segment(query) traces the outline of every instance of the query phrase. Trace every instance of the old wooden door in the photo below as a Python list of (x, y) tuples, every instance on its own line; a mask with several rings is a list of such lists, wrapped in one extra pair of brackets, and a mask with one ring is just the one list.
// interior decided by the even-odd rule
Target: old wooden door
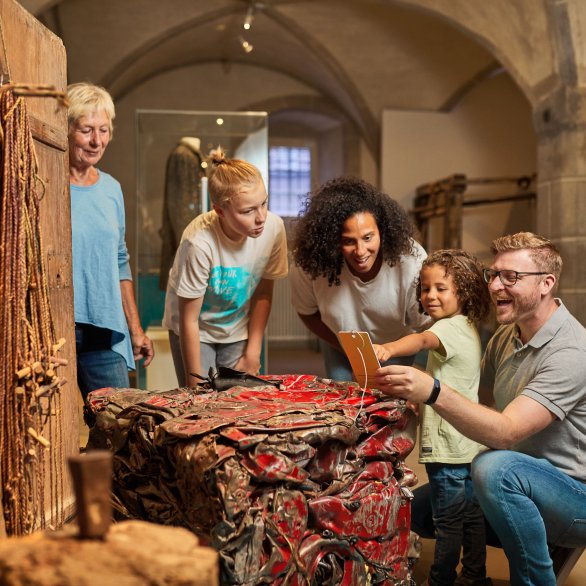
[[(51, 447), (46, 453), (51, 468), (61, 476), (61, 482), (54, 483), (60, 493), (53, 502), (58, 501), (58, 506), (46, 505), (56, 510), (45, 511), (45, 517), (51, 525), (59, 525), (73, 510), (73, 494), (66, 466), (66, 457), (79, 453), (79, 436), (78, 393), (76, 386), (75, 345), (73, 314), (73, 295), (71, 271), (71, 238), (66, 111), (53, 97), (27, 97), (26, 101), (41, 177), (47, 187), (41, 203), (41, 229), (52, 313), (57, 338), (65, 337), (66, 343), (59, 355), (68, 359), (70, 364), (59, 372), (69, 380), (62, 389), (61, 409), (53, 414), (62, 430), (63, 445)], [(66, 52), (61, 40), (43, 26), (15, 0), (0, 0), (0, 63), (4, 73), (3, 80), (5, 84), (7, 73), (14, 84), (50, 85), (63, 92), (66, 88)]]

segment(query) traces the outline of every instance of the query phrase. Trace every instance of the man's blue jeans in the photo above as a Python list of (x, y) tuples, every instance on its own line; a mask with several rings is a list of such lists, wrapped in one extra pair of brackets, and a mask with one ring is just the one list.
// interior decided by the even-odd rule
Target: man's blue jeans
[(486, 553), (484, 516), (474, 495), (469, 464), (456, 464), (430, 463), (425, 465), (428, 476), (431, 493), (431, 503), (436, 539), (434, 559), (429, 576), (429, 582), (435, 586), (451, 586), (456, 578), (461, 551), (463, 551), (462, 563), (464, 576), (472, 581), (482, 581), (486, 576)]
[[(326, 373), (326, 378), (339, 381), (350, 381), (354, 380), (351, 365), (344, 352), (333, 347), (327, 343), (320, 340), (320, 348), (323, 356)], [(392, 358), (381, 365), (385, 366), (393, 364), (398, 364), (408, 366), (412, 366), (415, 356), (407, 356), (405, 357), (398, 357)]]
[(547, 543), (569, 547), (586, 546), (586, 485), (570, 477), (544, 459), (539, 459), (513, 451), (499, 450), (482, 453), (473, 461), (472, 470), (474, 490), (486, 517), (498, 536), (509, 561), (511, 586), (555, 586), (556, 582)]
[(125, 359), (119, 354), (111, 349), (112, 331), (85, 324), (75, 324), (77, 363), (77, 381), (84, 400), (91, 391), (105, 387), (128, 388), (129, 384), (128, 368)]

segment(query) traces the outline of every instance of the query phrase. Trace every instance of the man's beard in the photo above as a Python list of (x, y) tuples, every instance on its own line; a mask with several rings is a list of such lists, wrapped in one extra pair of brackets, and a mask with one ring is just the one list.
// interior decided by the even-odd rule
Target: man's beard
[(527, 295), (518, 297), (514, 297), (506, 298), (511, 300), (511, 304), (507, 306), (508, 310), (506, 314), (501, 315), (500, 316), (497, 309), (496, 316), (497, 322), (502, 325), (508, 325), (517, 322), (522, 317), (535, 311), (539, 304), (540, 298), (539, 292), (537, 288), (535, 288), (531, 295)]

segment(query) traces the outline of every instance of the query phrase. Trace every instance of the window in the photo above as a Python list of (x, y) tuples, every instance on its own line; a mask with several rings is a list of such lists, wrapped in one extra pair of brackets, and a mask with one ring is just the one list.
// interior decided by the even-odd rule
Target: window
[(311, 188), (311, 147), (272, 146), (269, 152), (269, 208), (276, 214), (282, 216), (297, 216), (300, 210), (301, 203)]

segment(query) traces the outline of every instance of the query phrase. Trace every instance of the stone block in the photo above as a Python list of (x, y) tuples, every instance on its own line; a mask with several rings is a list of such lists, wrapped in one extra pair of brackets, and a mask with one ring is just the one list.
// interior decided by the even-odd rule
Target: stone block
[(4, 586), (21, 586), (26, 583), (41, 586), (137, 586), (213, 586), (219, 585), (218, 556), (213, 549), (199, 546), (197, 537), (186, 529), (175, 527), (165, 527), (141, 521), (128, 521), (116, 524), (112, 527), (104, 540), (78, 538), (77, 530), (72, 526), (56, 532), (40, 532), (21, 538), (11, 538), (0, 542), (0, 583)]
[(543, 200), (538, 208), (539, 223), (546, 223), (548, 228), (547, 235), (555, 239), (586, 237), (586, 224), (584, 220), (586, 216), (586, 176), (585, 178), (569, 179), (554, 181), (549, 184), (549, 188), (545, 194), (540, 192), (539, 199)]
[(571, 239), (565, 238), (556, 242), (562, 256), (564, 264), (560, 284), (560, 297), (564, 298), (564, 290), (573, 293), (577, 291), (586, 292), (586, 272), (584, 269), (584, 258), (586, 258), (586, 238)]

